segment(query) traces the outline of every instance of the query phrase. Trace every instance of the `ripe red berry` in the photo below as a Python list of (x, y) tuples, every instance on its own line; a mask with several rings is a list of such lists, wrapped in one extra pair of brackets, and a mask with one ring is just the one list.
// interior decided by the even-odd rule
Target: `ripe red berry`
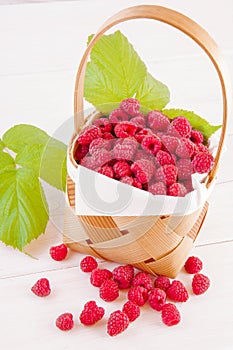
[(99, 173), (106, 176), (110, 178), (114, 178), (114, 171), (112, 167), (108, 165), (105, 165), (101, 167), (98, 171), (98, 173)]
[(88, 145), (90, 144), (92, 140), (97, 138), (101, 137), (101, 132), (100, 128), (95, 126), (96, 125), (91, 125), (86, 127), (81, 131), (81, 132), (78, 138), (78, 142), (79, 144)]
[(119, 160), (123, 160), (132, 161), (137, 150), (138, 146), (138, 145), (137, 141), (131, 138), (125, 138), (115, 143), (113, 150), (113, 155), (115, 159)]
[(189, 297), (188, 292), (184, 285), (180, 281), (176, 280), (174, 280), (169, 287), (166, 292), (167, 293), (167, 297), (174, 301), (179, 302), (185, 302), (187, 301)]
[(129, 323), (129, 319), (127, 315), (122, 311), (118, 310), (111, 313), (107, 323), (107, 333), (111, 336), (115, 336), (120, 333), (124, 331), (128, 327)]
[(154, 110), (148, 113), (148, 126), (152, 129), (156, 130), (157, 131), (167, 131), (168, 128), (170, 124), (170, 119), (161, 112), (156, 110)]
[(105, 280), (113, 278), (112, 277), (112, 272), (106, 269), (99, 269), (97, 268), (91, 272), (90, 281), (93, 286), (100, 287)]
[(171, 154), (165, 151), (161, 150), (160, 149), (157, 153), (155, 158), (158, 165), (161, 166), (168, 164), (175, 164), (174, 160)]
[(65, 331), (70, 330), (72, 329), (74, 325), (73, 316), (71, 313), (62, 313), (56, 320), (56, 326), (61, 330)]
[(76, 150), (74, 156), (74, 160), (75, 158), (76, 162), (80, 162), (88, 153), (89, 151), (89, 147), (90, 146), (86, 145), (79, 144)]
[(127, 176), (131, 176), (131, 169), (129, 164), (125, 161), (118, 161), (114, 164), (113, 169), (115, 173), (115, 178), (118, 179)]
[(198, 130), (192, 130), (191, 133), (191, 141), (195, 143), (202, 143), (204, 142), (204, 138), (202, 133)]
[(129, 119), (127, 113), (126, 113), (121, 109), (115, 109), (117, 110), (113, 110), (110, 114), (109, 117), (109, 121), (113, 124), (117, 124), (123, 121), (127, 121)]
[(95, 120), (94, 121), (94, 125), (100, 128), (100, 129), (103, 134), (106, 133), (110, 133), (112, 130), (112, 124), (109, 120), (108, 118), (102, 117), (103, 118), (99, 118)]
[(179, 159), (176, 164), (178, 171), (178, 178), (179, 180), (183, 180), (190, 179), (193, 172), (193, 167), (192, 163), (190, 159), (185, 159), (185, 158), (183, 159)]
[(44, 297), (49, 295), (51, 292), (50, 284), (48, 279), (46, 278), (41, 278), (31, 287), (31, 291), (36, 295), (40, 297)]
[(197, 274), (194, 275), (192, 282), (192, 287), (194, 294), (199, 295), (205, 293), (208, 289), (210, 285), (210, 281), (208, 277), (202, 274), (197, 273)]
[(125, 138), (130, 137), (135, 135), (136, 131), (138, 128), (137, 126), (130, 122), (120, 122), (122, 123), (118, 123), (115, 127), (114, 130), (116, 137), (121, 138)]
[(165, 165), (159, 168), (155, 174), (155, 180), (158, 182), (162, 182), (169, 186), (176, 182), (177, 178), (178, 170), (176, 166), (171, 164), (167, 165)]
[(185, 263), (184, 267), (187, 273), (188, 272), (190, 274), (194, 274), (200, 272), (202, 269), (203, 265), (201, 260), (197, 257), (192, 256), (190, 257), (189, 257)]
[(148, 298), (148, 290), (145, 288), (141, 286), (134, 286), (136, 287), (131, 287), (129, 291), (128, 292), (128, 299), (133, 302), (139, 306), (143, 306), (147, 300)]
[(154, 164), (150, 161), (145, 159), (142, 159), (137, 161), (132, 164), (131, 169), (137, 179), (143, 184), (149, 182), (150, 178), (151, 179), (155, 172), (155, 168)]
[(172, 136), (179, 137), (177, 138), (183, 137), (190, 138), (191, 134), (192, 127), (189, 121), (184, 117), (179, 116), (172, 120), (172, 121), (168, 129), (168, 134)]
[(150, 184), (148, 190), (150, 192), (154, 195), (165, 195), (167, 194), (167, 190), (166, 185), (162, 182), (155, 182), (157, 183)]
[(170, 196), (180, 197), (184, 197), (187, 193), (187, 191), (184, 185), (180, 183), (175, 183), (168, 187), (167, 195), (168, 194)]
[(131, 116), (136, 117), (139, 113), (140, 108), (140, 104), (139, 101), (134, 98), (130, 98), (123, 100), (120, 104), (120, 108), (125, 112)]
[(203, 152), (195, 155), (192, 161), (194, 172), (200, 173), (200, 174), (204, 173), (208, 173), (212, 168), (214, 165), (214, 159), (212, 155), (207, 153), (203, 153)]
[(90, 144), (89, 148), (89, 152), (91, 155), (95, 153), (97, 150), (101, 149), (105, 149), (109, 151), (111, 148), (111, 142), (108, 140), (106, 140), (102, 138), (98, 138), (93, 140), (92, 141)]
[(168, 135), (163, 135), (162, 138), (162, 146), (164, 150), (166, 150), (171, 153), (174, 154), (179, 144), (179, 139), (176, 137)]
[(82, 259), (80, 263), (80, 267), (83, 272), (91, 272), (98, 267), (98, 263), (97, 263), (96, 259), (91, 256), (86, 256), (86, 257)]
[(139, 143), (141, 143), (145, 136), (152, 135), (153, 135), (151, 130), (147, 128), (142, 128), (144, 129), (139, 130), (141, 129), (138, 129), (135, 134), (134, 137), (137, 141)]
[(141, 286), (145, 288), (149, 291), (151, 290), (153, 286), (151, 277), (150, 277), (148, 273), (144, 272), (138, 272), (134, 277), (132, 281), (132, 286)]
[(137, 126), (141, 128), (145, 128), (146, 124), (146, 117), (142, 114), (139, 115), (131, 119), (130, 118), (130, 122)]
[(101, 284), (99, 291), (100, 298), (108, 302), (112, 301), (118, 298), (119, 294), (119, 289), (118, 285), (115, 281), (108, 279)]
[(124, 265), (126, 266), (119, 266), (114, 269), (112, 273), (113, 273), (113, 277), (114, 281), (118, 283), (119, 290), (120, 289), (126, 289), (130, 287), (134, 274), (134, 270), (133, 266), (129, 265)]
[(134, 321), (136, 319), (140, 316), (140, 310), (139, 306), (131, 301), (127, 301), (123, 306), (122, 310), (128, 317), (130, 322)]
[(165, 305), (166, 299), (166, 294), (164, 290), (157, 288), (153, 288), (150, 292), (149, 294), (148, 301), (151, 307), (156, 310), (159, 311), (161, 311), (163, 306)]
[(94, 324), (103, 318), (105, 311), (103, 307), (98, 307), (95, 301), (88, 301), (84, 306), (84, 308), (81, 313), (79, 318), (80, 318), (81, 323), (85, 325), (92, 325)]
[(51, 247), (49, 251), (52, 258), (53, 259), (57, 261), (60, 261), (65, 259), (67, 255), (68, 251), (68, 250), (65, 244), (59, 244), (61, 245)]
[(180, 139), (178, 147), (176, 149), (176, 155), (181, 158), (187, 158), (192, 159), (190, 158), (194, 155), (195, 149), (195, 145), (191, 140), (186, 138), (181, 138), (183, 139)]
[(164, 305), (162, 309), (162, 315), (161, 313), (163, 323), (168, 326), (172, 326), (177, 324), (179, 323), (181, 318), (178, 310), (174, 304), (168, 303)]
[(154, 282), (154, 287), (157, 288), (164, 290), (166, 293), (166, 291), (169, 287), (170, 285), (170, 281), (168, 277), (164, 276), (160, 276), (156, 278)]
[(160, 138), (155, 135), (148, 135), (143, 138), (141, 144), (142, 148), (146, 150), (150, 153), (156, 155), (157, 152), (161, 149), (162, 145)]

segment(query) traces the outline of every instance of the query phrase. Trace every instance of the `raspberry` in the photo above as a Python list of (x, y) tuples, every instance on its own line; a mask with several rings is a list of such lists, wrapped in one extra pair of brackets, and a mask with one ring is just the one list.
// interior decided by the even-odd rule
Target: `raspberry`
[(139, 127), (144, 128), (145, 128), (146, 124), (146, 116), (142, 114), (139, 114), (138, 116), (131, 119), (130, 118), (130, 122)]
[(158, 182), (163, 182), (168, 186), (169, 186), (176, 182), (177, 178), (178, 169), (177, 168), (175, 165), (169, 164), (170, 165), (165, 165), (159, 168), (155, 174), (155, 180)]
[(176, 280), (174, 280), (169, 287), (166, 292), (167, 293), (167, 297), (174, 301), (179, 302), (186, 302), (188, 299), (189, 298), (187, 289), (185, 287), (180, 281)]
[(135, 154), (138, 147), (138, 145), (136, 141), (130, 138), (127, 138), (120, 140), (120, 142), (116, 143), (113, 149), (113, 154), (115, 159), (116, 158), (118, 160), (133, 160), (134, 154)]
[(182, 138), (180, 141), (178, 146), (176, 150), (176, 155), (181, 158), (191, 158), (193, 156), (195, 149), (195, 144), (190, 140), (186, 138)]
[(160, 149), (161, 149), (162, 145), (160, 138), (159, 138), (155, 135), (149, 135), (144, 137), (141, 143), (142, 148), (143, 148), (149, 152), (155, 155)]
[(114, 124), (117, 124), (123, 121), (127, 121), (128, 120), (128, 116), (123, 110), (119, 109), (114, 109), (116, 110), (113, 110), (109, 116), (109, 121)]
[(114, 269), (112, 273), (113, 273), (113, 277), (114, 281), (118, 283), (119, 290), (120, 289), (126, 289), (130, 287), (134, 274), (134, 268), (130, 265), (126, 265), (124, 266), (119, 266)]
[(155, 172), (155, 167), (152, 162), (149, 161), (145, 159), (142, 159), (137, 161), (132, 164), (131, 169), (134, 174), (139, 181), (143, 184), (149, 182), (150, 178), (151, 179)]
[(97, 169), (97, 168), (94, 157), (90, 156), (86, 156), (80, 161), (80, 165), (81, 165), (91, 170), (93, 170)]
[(118, 310), (111, 313), (107, 323), (107, 333), (111, 336), (115, 336), (120, 333), (124, 331), (128, 327), (129, 323), (129, 319), (127, 315), (122, 311)]
[(31, 291), (36, 295), (40, 297), (43, 297), (48, 296), (51, 292), (50, 285), (48, 279), (44, 278), (41, 278), (32, 286)]
[(157, 280), (156, 278), (154, 282), (154, 287), (157, 288), (158, 288), (165, 291), (166, 293), (166, 291), (169, 287), (170, 285), (170, 281), (168, 277), (164, 276), (159, 276), (158, 278), (157, 276)]
[(184, 267), (187, 273), (191, 274), (195, 274), (201, 271), (203, 266), (202, 262), (198, 257), (190, 256), (185, 263)]
[(119, 295), (119, 290), (118, 285), (115, 281), (108, 279), (101, 284), (99, 291), (100, 298), (108, 302), (117, 299)]
[(62, 313), (56, 320), (56, 326), (61, 330), (65, 331), (70, 330), (72, 329), (74, 325), (73, 316), (71, 313)]
[(148, 113), (148, 126), (152, 129), (159, 131), (167, 131), (168, 128), (170, 124), (170, 122), (169, 118), (159, 111), (155, 110), (154, 110)]
[(136, 132), (134, 136), (134, 138), (138, 141), (136, 142), (141, 143), (144, 137), (149, 135), (153, 135), (151, 130), (146, 128), (142, 129), (140, 131), (140, 129), (137, 131)]
[(133, 178), (133, 182), (132, 186), (138, 188), (138, 189), (142, 189), (143, 185), (142, 184), (137, 178)]
[(118, 179), (122, 177), (129, 176), (131, 176), (131, 170), (130, 166), (127, 162), (123, 161), (119, 161), (114, 164), (113, 169), (115, 173), (115, 178)]
[(144, 150), (140, 149), (139, 149), (135, 155), (134, 161), (140, 160), (142, 159), (146, 159), (152, 162), (153, 163), (154, 163), (154, 159), (155, 159), (153, 155)]
[(76, 150), (74, 155), (74, 159), (78, 162), (79, 162), (86, 156), (89, 151), (89, 147), (90, 146), (86, 145), (79, 144)]
[(189, 192), (193, 191), (192, 181), (190, 177), (189, 179), (187, 179), (183, 180), (183, 183), (187, 190), (187, 192)]
[(167, 193), (167, 189), (164, 183), (162, 182), (158, 182), (156, 183), (150, 184), (149, 187), (148, 191), (150, 192), (154, 195), (166, 195)]
[(105, 312), (104, 308), (100, 307), (97, 306), (95, 301), (88, 301), (84, 306), (84, 308), (81, 313), (79, 318), (80, 318), (81, 323), (85, 325), (92, 325), (94, 324), (103, 318)]
[(191, 133), (191, 141), (195, 143), (195, 144), (199, 143), (203, 143), (204, 142), (204, 138), (202, 133), (198, 130), (192, 130)]
[(98, 149), (94, 152), (92, 156), (93, 160), (94, 163), (96, 168), (104, 166), (107, 163), (112, 160), (112, 152), (107, 150), (103, 148), (102, 149)]
[(107, 133), (112, 131), (112, 125), (108, 118), (103, 117), (105, 118), (101, 118), (94, 120), (94, 123), (93, 124), (98, 127), (99, 127), (102, 133)]
[(93, 140), (97, 138), (101, 137), (101, 133), (100, 128), (97, 127), (93, 125), (92, 125), (85, 127), (80, 134), (78, 138), (78, 142), (81, 144), (85, 145), (89, 145), (91, 142)]
[(183, 180), (190, 179), (191, 176), (193, 172), (193, 167), (192, 163), (190, 159), (182, 158), (177, 161), (176, 165), (178, 169), (178, 178), (179, 180)]
[(116, 137), (121, 138), (126, 138), (132, 136), (134, 136), (136, 131), (138, 127), (132, 123), (130, 122), (121, 122), (115, 126), (114, 130)]
[(128, 299), (133, 302), (139, 306), (143, 306), (147, 300), (148, 298), (148, 290), (145, 288), (141, 286), (134, 286), (136, 287), (131, 287), (129, 291), (128, 292)]
[(134, 303), (130, 301), (127, 301), (123, 306), (122, 310), (128, 317), (130, 322), (134, 321), (136, 319), (140, 316), (140, 310), (139, 306)]
[(196, 145), (195, 143), (195, 150), (194, 155), (198, 154), (196, 153), (202, 153), (200, 152), (210, 154), (209, 150), (206, 146), (201, 143), (197, 143)]
[(144, 272), (138, 272), (134, 277), (132, 281), (132, 286), (136, 287), (137, 286), (141, 286), (147, 289), (148, 291), (152, 289), (153, 285), (152, 286), (152, 281), (148, 273)]
[(161, 139), (162, 139), (162, 147), (163, 149), (169, 151), (167, 152), (174, 154), (179, 144), (179, 139), (176, 137), (167, 135), (163, 135)]
[(104, 149), (109, 151), (111, 148), (111, 144), (109, 140), (105, 140), (101, 138), (96, 138), (98, 139), (94, 139), (90, 144), (89, 148), (89, 152), (92, 156), (97, 150), (101, 149)]
[(158, 288), (155, 288), (151, 290), (149, 294), (148, 301), (151, 307), (156, 310), (159, 311), (161, 311), (163, 306), (165, 305), (166, 299), (166, 295), (165, 291)]
[(102, 167), (97, 171), (101, 174), (111, 178), (114, 178), (114, 172), (112, 167), (107, 165), (106, 165)]
[(168, 326), (172, 326), (177, 324), (179, 323), (181, 318), (178, 310), (174, 304), (168, 303), (164, 305), (162, 309), (162, 315), (161, 313), (163, 323)]
[(157, 153), (155, 158), (157, 163), (161, 166), (168, 164), (172, 164), (174, 165), (175, 163), (173, 158), (170, 153), (167, 152), (162, 150), (159, 150)]
[(112, 278), (112, 272), (106, 269), (99, 269), (97, 268), (91, 272), (90, 281), (93, 286), (100, 287), (101, 285), (104, 281)]
[(142, 185), (139, 180), (138, 180), (135, 178), (127, 176), (123, 177), (120, 180), (120, 182), (124, 183), (137, 188), (142, 189)]
[(140, 105), (139, 101), (133, 98), (129, 98), (124, 100), (120, 103), (120, 107), (123, 111), (132, 116), (135, 117), (139, 114), (140, 106)]
[(210, 285), (210, 281), (208, 277), (202, 274), (195, 274), (192, 281), (192, 287), (194, 294), (199, 295), (205, 293), (208, 289)]
[(83, 272), (91, 272), (98, 267), (98, 263), (97, 263), (96, 259), (91, 256), (86, 256), (86, 257), (82, 259), (80, 263), (80, 267)]
[(67, 255), (68, 251), (68, 250), (65, 244), (59, 244), (61, 245), (51, 247), (49, 251), (50, 255), (52, 258), (53, 259), (57, 261), (60, 261), (65, 259)]
[(116, 138), (109, 132), (105, 132), (105, 134), (104, 132), (102, 136), (103, 138), (103, 139), (107, 140), (111, 140)]
[(192, 161), (194, 172), (200, 173), (200, 174), (204, 173), (208, 173), (212, 168), (214, 165), (214, 159), (212, 155), (211, 154), (203, 153), (199, 153), (195, 155)]
[(171, 185), (168, 189), (167, 194), (170, 196), (180, 197), (184, 197), (187, 193), (187, 191), (184, 185), (180, 183), (175, 183)]
[(179, 137), (177, 138), (183, 137), (190, 138), (191, 134), (192, 127), (190, 123), (185, 117), (179, 116), (172, 120), (172, 121), (168, 129), (168, 134), (172, 136)]

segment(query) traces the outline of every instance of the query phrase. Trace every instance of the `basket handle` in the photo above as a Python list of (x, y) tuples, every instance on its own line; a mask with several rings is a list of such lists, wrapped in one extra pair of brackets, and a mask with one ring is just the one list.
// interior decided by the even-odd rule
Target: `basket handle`
[(75, 133), (77, 133), (84, 122), (83, 100), (84, 92), (84, 82), (87, 60), (94, 45), (103, 34), (112, 27), (117, 24), (128, 20), (142, 18), (152, 19), (163, 22), (172, 26), (183, 32), (196, 42), (206, 53), (212, 62), (217, 72), (221, 84), (223, 104), (223, 122), (220, 139), (217, 152), (215, 159), (215, 164), (208, 176), (206, 183), (207, 188), (211, 183), (216, 175), (226, 133), (228, 110), (228, 101), (230, 101), (230, 88), (229, 79), (225, 71), (224, 64), (221, 54), (217, 45), (207, 32), (198, 24), (186, 16), (178, 12), (164, 7), (153, 5), (140, 5), (124, 9), (114, 15), (108, 19), (94, 36), (88, 46), (83, 56), (79, 66), (76, 78), (74, 97), (74, 123)]

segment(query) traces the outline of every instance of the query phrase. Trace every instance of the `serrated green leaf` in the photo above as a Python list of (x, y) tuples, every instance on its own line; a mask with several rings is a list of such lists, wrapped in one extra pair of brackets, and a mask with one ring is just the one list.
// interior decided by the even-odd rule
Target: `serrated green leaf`
[(166, 115), (171, 119), (173, 119), (178, 116), (182, 116), (188, 119), (193, 128), (201, 131), (204, 136), (205, 140), (208, 140), (210, 136), (216, 132), (216, 131), (222, 127), (222, 125), (218, 125), (216, 126), (212, 125), (206, 120), (195, 113), (194, 112), (181, 109), (164, 109), (163, 112)]
[(4, 243), (20, 250), (29, 242), (44, 232), (49, 218), (47, 205), (43, 190), (38, 179), (33, 170), (19, 168), (17, 169), (9, 169), (0, 171), (0, 210), (1, 214), (0, 229), (0, 240), (4, 242)]
[(170, 100), (170, 94), (169, 90), (166, 85), (161, 82), (157, 80), (149, 73), (148, 72), (144, 80), (136, 94), (136, 99), (140, 100), (141, 106), (141, 110), (144, 114), (145, 113), (151, 110), (160, 110), (166, 106)]
[(15, 160), (10, 156), (11, 155), (5, 152), (1, 151), (0, 151), (0, 170), (2, 170), (8, 168), (15, 168)]
[(1, 139), (0, 140), (0, 151), (4, 149), (5, 147), (5, 146)]

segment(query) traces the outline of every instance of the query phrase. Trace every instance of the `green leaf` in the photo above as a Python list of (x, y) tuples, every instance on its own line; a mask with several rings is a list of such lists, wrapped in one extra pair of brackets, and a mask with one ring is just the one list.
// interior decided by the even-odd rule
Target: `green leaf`
[(8, 168), (15, 168), (15, 160), (10, 156), (11, 155), (5, 152), (1, 151), (0, 151), (0, 170), (2, 170)]
[(169, 90), (166, 85), (157, 80), (149, 73), (148, 72), (144, 80), (136, 94), (136, 99), (140, 100), (141, 106), (141, 110), (143, 113), (147, 113), (151, 110), (160, 110), (166, 106), (169, 103), (170, 99), (170, 94)]
[(164, 109), (163, 112), (166, 115), (171, 119), (172, 119), (178, 116), (182, 116), (188, 119), (194, 129), (200, 130), (203, 133), (205, 140), (208, 140), (210, 136), (223, 126), (222, 125), (218, 125), (216, 126), (212, 125), (206, 120), (195, 113), (194, 112), (181, 109)]
[(0, 140), (0, 151), (4, 149), (5, 147), (5, 146), (1, 139)]
[(6, 244), (21, 250), (29, 242), (44, 232), (49, 218), (47, 205), (43, 190), (38, 179), (33, 170), (20, 168), (16, 169), (9, 169), (0, 171), (0, 210), (1, 214), (0, 227), (0, 240)]

